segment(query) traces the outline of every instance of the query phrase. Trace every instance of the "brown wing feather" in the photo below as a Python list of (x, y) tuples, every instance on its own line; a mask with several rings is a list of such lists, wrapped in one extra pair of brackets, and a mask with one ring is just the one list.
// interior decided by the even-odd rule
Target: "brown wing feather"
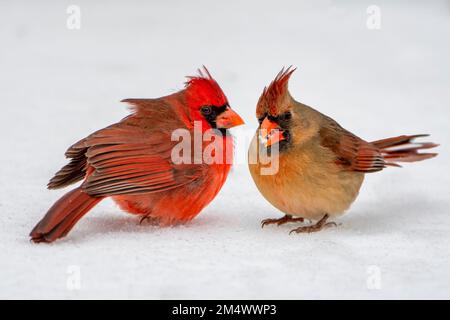
[(193, 181), (203, 174), (203, 168), (199, 165), (188, 164), (173, 166), (171, 160), (171, 150), (175, 143), (170, 140), (170, 133), (157, 132), (150, 132), (137, 127), (118, 124), (116, 127), (101, 131), (88, 138), (84, 143), (88, 149), (86, 153), (88, 164), (94, 168), (94, 172), (83, 182), (82, 187), (88, 194), (96, 196), (109, 196), (114, 195), (147, 193), (163, 191), (178, 187)]
[[(157, 100), (145, 100), (145, 105), (139, 106), (142, 101), (128, 101), (135, 104), (135, 113), (118, 123), (98, 131), (70, 147), (65, 155), (72, 159), (70, 163), (61, 169), (49, 183), (49, 187), (54, 188), (61, 187), (80, 180), (86, 176), (87, 168), (89, 173), (81, 187), (88, 194), (94, 196), (107, 196), (123, 194), (134, 194), (164, 191), (173, 188), (186, 184), (196, 179), (204, 174), (205, 166), (185, 164), (174, 167), (171, 162), (171, 150), (176, 142), (171, 141), (171, 132), (175, 129), (184, 127), (183, 121), (173, 112), (168, 112), (169, 105)], [(165, 117), (159, 117), (163, 109)]]
[(386, 165), (379, 148), (372, 144), (367, 142), (344, 129), (332, 119), (328, 118), (326, 124), (319, 130), (319, 134), (321, 141), (321, 145), (333, 151), (336, 156), (336, 164), (337, 164), (348, 170), (367, 173), (381, 171)]
[(75, 183), (83, 179), (86, 175), (86, 171), (87, 159), (85, 155), (87, 148), (82, 147), (81, 149), (77, 147), (78, 143), (69, 148), (66, 152), (66, 157), (71, 159), (69, 163), (59, 170), (55, 175), (49, 182), (47, 186), (50, 189), (56, 189), (65, 187), (73, 183)]

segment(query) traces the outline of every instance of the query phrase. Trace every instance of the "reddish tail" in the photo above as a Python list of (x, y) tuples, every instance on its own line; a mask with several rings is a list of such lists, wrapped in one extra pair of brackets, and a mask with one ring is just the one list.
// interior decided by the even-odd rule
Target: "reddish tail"
[(425, 160), (437, 156), (437, 153), (421, 153), (418, 151), (435, 147), (439, 145), (437, 144), (429, 142), (421, 143), (415, 143), (412, 141), (416, 138), (429, 136), (426, 134), (419, 135), (404, 135), (385, 139), (372, 142), (372, 144), (379, 148), (383, 156), (386, 161), (385, 165), (390, 166), (394, 166), (401, 167), (395, 162), (413, 162)]
[(102, 197), (93, 197), (82, 191), (81, 188), (76, 188), (66, 194), (55, 203), (48, 211), (44, 217), (33, 229), (30, 234), (31, 240), (37, 243), (40, 242), (51, 242), (59, 238), (65, 237), (68, 233), (81, 217), (85, 215), (89, 210), (102, 200)]

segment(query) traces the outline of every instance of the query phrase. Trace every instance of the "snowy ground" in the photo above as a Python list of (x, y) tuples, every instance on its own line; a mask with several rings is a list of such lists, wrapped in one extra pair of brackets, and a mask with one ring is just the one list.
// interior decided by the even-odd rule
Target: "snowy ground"
[[(2, 148), (0, 162), (0, 298), (416, 298), (450, 298), (449, 102), (450, 98), (450, 6), (448, 2), (412, 3), (406, 1), (393, 5), (383, 1), (313, 1), (314, 5), (280, 1), (225, 1), (97, 2), (76, 0), (47, 2), (15, 1), (0, 3), (0, 94), (2, 117), (0, 132)], [(190, 225), (163, 229), (137, 224), (136, 218), (123, 214), (111, 201), (104, 201), (82, 220), (67, 238), (50, 245), (36, 245), (29, 242), (27, 233), (64, 191), (49, 191), (44, 187), (51, 175), (65, 163), (63, 153), (68, 146), (80, 138), (123, 117), (128, 111), (118, 100), (128, 97), (158, 97), (182, 88), (183, 76), (193, 74), (201, 64), (208, 66), (227, 94), (232, 104), (246, 119), (248, 130), (255, 129), (254, 108), (261, 90), (283, 66), (293, 64), (299, 68), (292, 78), (290, 88), (295, 97), (331, 116), (358, 135), (370, 140), (406, 133), (432, 133), (434, 141), (442, 144), (439, 158), (368, 176), (359, 198), (347, 215), (340, 219), (342, 226), (312, 235), (287, 235), (292, 226), (260, 228), (260, 219), (281, 215), (259, 195), (243, 163), (236, 166), (218, 197)], [(70, 30), (66, 28), (67, 8), (72, 3), (81, 8), (81, 30)], [(381, 10), (381, 30), (368, 30), (366, 7), (375, 3)]]

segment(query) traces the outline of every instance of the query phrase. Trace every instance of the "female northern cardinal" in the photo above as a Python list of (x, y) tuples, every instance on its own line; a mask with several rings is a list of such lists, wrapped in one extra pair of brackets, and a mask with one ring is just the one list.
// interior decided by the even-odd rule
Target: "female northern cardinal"
[[(140, 215), (162, 225), (169, 225), (186, 222), (195, 217), (217, 194), (227, 178), (232, 162), (233, 139), (225, 130), (243, 123), (243, 119), (230, 108), (226, 97), (217, 83), (205, 67), (203, 72), (199, 69), (199, 76), (188, 78), (185, 89), (171, 95), (156, 99), (126, 99), (121, 101), (131, 104), (133, 113), (119, 122), (94, 133), (76, 143), (67, 150), (66, 156), (72, 160), (49, 181), (48, 189), (60, 188), (84, 179), (82, 184), (59, 199), (29, 234), (34, 242), (51, 242), (66, 235), (81, 217), (105, 197), (112, 197), (124, 211)], [(172, 151), (179, 141), (172, 141), (172, 133), (179, 128), (182, 133), (187, 133), (194, 144), (194, 155), (188, 157), (190, 161), (173, 161)], [(202, 133), (210, 132), (209, 140), (216, 142), (210, 156), (220, 155), (219, 161), (208, 164), (202, 160), (203, 150), (211, 144), (202, 140)], [(195, 135), (200, 135), (200, 152), (195, 145)], [(189, 150), (183, 150), (189, 154), (192, 148), (189, 143)]]
[[(262, 226), (274, 224), (280, 225), (289, 222), (308, 220), (319, 220), (316, 224), (300, 227), (291, 231), (296, 233), (320, 231), (325, 226), (336, 225), (332, 222), (327, 222), (327, 218), (341, 215), (350, 206), (357, 196), (366, 173), (377, 172), (388, 166), (400, 166), (395, 162), (412, 162), (433, 158), (437, 153), (419, 153), (418, 150), (436, 147), (435, 143), (422, 143), (412, 144), (412, 139), (426, 135), (405, 135), (371, 142), (367, 142), (341, 127), (337, 122), (308, 106), (294, 100), (288, 90), (288, 80), (295, 69), (289, 68), (280, 72), (275, 79), (263, 92), (257, 104), (256, 114), (260, 125), (249, 149), (249, 169), (258, 189), (269, 202), (286, 214), (283, 218), (262, 220)], [(278, 161), (276, 167), (278, 171), (267, 174), (262, 173), (271, 157), (276, 157), (271, 161)]]

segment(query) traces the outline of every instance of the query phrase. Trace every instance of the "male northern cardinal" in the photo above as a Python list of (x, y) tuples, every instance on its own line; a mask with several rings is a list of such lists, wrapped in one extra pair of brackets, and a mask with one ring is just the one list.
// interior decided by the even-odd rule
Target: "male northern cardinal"
[[(263, 92), (258, 101), (256, 113), (260, 125), (249, 149), (249, 169), (258, 189), (269, 202), (286, 215), (279, 219), (267, 219), (262, 221), (262, 226), (270, 224), (281, 224), (297, 221), (301, 222), (305, 219), (319, 221), (313, 225), (299, 227), (291, 231), (297, 233), (318, 231), (327, 226), (336, 224), (332, 222), (327, 222), (327, 218), (340, 216), (348, 209), (357, 196), (366, 173), (377, 172), (388, 166), (400, 166), (395, 162), (412, 162), (433, 158), (437, 153), (419, 153), (418, 150), (436, 147), (435, 143), (422, 143), (412, 144), (413, 139), (428, 135), (405, 135), (371, 142), (367, 142), (341, 127), (337, 122), (312, 108), (294, 100), (288, 90), (288, 80), (295, 69), (283, 69)], [(268, 166), (270, 156), (278, 156), (271, 161), (277, 161), (277, 171), (264, 174), (263, 170)]]
[[(226, 129), (243, 124), (243, 120), (230, 107), (226, 97), (217, 83), (205, 67), (203, 72), (199, 69), (199, 76), (188, 77), (185, 89), (165, 97), (154, 99), (126, 99), (121, 101), (130, 104), (133, 112), (121, 121), (94, 133), (74, 144), (66, 151), (66, 156), (72, 160), (49, 181), (48, 189), (60, 188), (84, 179), (82, 184), (59, 199), (29, 234), (34, 242), (51, 242), (66, 235), (81, 217), (105, 197), (112, 197), (124, 211), (140, 215), (162, 225), (169, 225), (186, 222), (192, 219), (209, 203), (214, 199), (224, 183), (231, 167), (233, 142)], [(172, 133), (179, 129), (181, 133), (187, 133), (194, 146), (185, 149), (189, 161), (174, 161), (172, 152), (180, 141), (172, 141)], [(219, 156), (219, 161), (201, 161), (204, 149), (215, 141), (209, 157)], [(195, 144), (196, 136), (200, 135), (200, 150)], [(202, 134), (209, 132), (209, 142), (202, 138)], [(192, 149), (194, 154), (189, 154)]]

